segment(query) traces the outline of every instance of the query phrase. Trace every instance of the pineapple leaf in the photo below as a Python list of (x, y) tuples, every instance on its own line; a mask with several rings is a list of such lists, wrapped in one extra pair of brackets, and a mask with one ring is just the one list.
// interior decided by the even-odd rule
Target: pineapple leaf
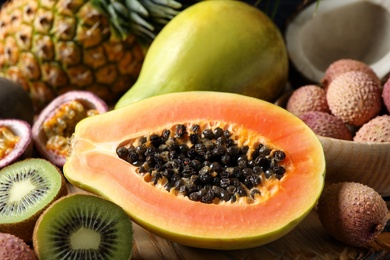
[(179, 13), (182, 6), (182, 4), (173, 0), (91, 0), (91, 3), (104, 14), (108, 17), (115, 32), (122, 37), (126, 37), (130, 33), (152, 40), (161, 28), (175, 16)]

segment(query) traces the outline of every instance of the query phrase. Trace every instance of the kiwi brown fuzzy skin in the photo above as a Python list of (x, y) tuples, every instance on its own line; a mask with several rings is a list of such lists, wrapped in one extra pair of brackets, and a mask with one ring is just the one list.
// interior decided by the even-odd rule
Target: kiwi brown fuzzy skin
[[(61, 197), (66, 196), (69, 192), (67, 183), (61, 171), (57, 166), (56, 168), (61, 177), (61, 186), (58, 192), (54, 198), (44, 207), (38, 211), (30, 217), (19, 222), (9, 223), (0, 224), (0, 232), (12, 234), (22, 239), (27, 243), (31, 243), (33, 234), (34, 227), (39, 217), (46, 208), (52, 203)], [(25, 161), (32, 160), (36, 160), (31, 158), (23, 160)], [(4, 168), (5, 169), (12, 165), (12, 164)]]
[(378, 193), (373, 189), (363, 184), (352, 182), (341, 182), (332, 184), (325, 188), (319, 200), (317, 208), (319, 218), (325, 230), (334, 238), (346, 244), (357, 247), (364, 247), (374, 240), (383, 230), (388, 220), (388, 211), (386, 203)]
[(10, 259), (10, 260), (14, 259), (21, 260), (33, 260), (37, 259), (37, 258), (34, 252), (30, 247), (30, 246), (25, 243), (25, 241), (18, 237), (14, 235), (7, 233), (0, 233), (0, 259), (5, 260)]

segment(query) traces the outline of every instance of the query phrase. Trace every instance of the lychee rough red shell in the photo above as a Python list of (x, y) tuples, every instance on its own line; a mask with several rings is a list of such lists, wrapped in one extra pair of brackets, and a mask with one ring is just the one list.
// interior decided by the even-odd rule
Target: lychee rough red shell
[(376, 80), (380, 83), (380, 80), (376, 74), (371, 68), (370, 66), (363, 62), (357, 60), (351, 59), (340, 59), (335, 61), (329, 65), (325, 72), (324, 78), (321, 81), (321, 82), (326, 90), (328, 86), (336, 77), (346, 72), (353, 71), (358, 71), (363, 72), (369, 74)]
[(318, 202), (318, 216), (325, 230), (333, 237), (346, 244), (358, 247), (362, 247), (367, 245), (375, 239), (383, 230), (388, 220), (386, 203), (379, 194), (373, 189), (363, 184), (352, 182), (342, 182), (329, 185), (324, 190)]
[(380, 86), (373, 77), (365, 73), (356, 71), (349, 71), (351, 72), (346, 72), (340, 75), (330, 83), (326, 95), (329, 108), (332, 114), (343, 121), (345, 123), (354, 126), (361, 126), (377, 115), (380, 111), (382, 107), (382, 102)]
[(388, 112), (390, 113), (390, 77), (386, 82), (383, 87), (382, 96), (384, 104), (385, 105)]
[(11, 234), (5, 233), (0, 233), (0, 259), (6, 260), (6, 259), (29, 260), (33, 260), (37, 259), (35, 254), (31, 248), (21, 239)]
[(302, 114), (299, 118), (306, 123), (316, 134), (321, 136), (339, 139), (346, 140), (352, 140), (352, 135), (350, 131), (344, 123), (339, 119), (332, 115), (328, 113), (317, 111), (313, 111)]
[(315, 85), (305, 85), (295, 90), (290, 97), (287, 102), (286, 109), (290, 112), (298, 116), (306, 112), (314, 111), (318, 111), (325, 112), (329, 113), (329, 108), (326, 99), (326, 95), (325, 91), (322, 87)]
[(390, 142), (390, 115), (382, 115), (376, 117), (365, 124), (357, 131), (354, 137), (354, 141), (359, 142), (377, 142), (379, 143)]

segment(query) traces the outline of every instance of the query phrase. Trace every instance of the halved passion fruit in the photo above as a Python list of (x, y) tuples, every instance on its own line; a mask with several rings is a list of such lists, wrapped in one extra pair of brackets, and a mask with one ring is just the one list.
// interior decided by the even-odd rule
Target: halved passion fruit
[(104, 101), (95, 94), (87, 91), (70, 91), (59, 96), (49, 103), (40, 113), (32, 128), (32, 137), (35, 145), (40, 154), (46, 159), (50, 161), (57, 166), (62, 167), (69, 152), (68, 142), (75, 129), (75, 125), (84, 118), (98, 114), (104, 113), (108, 110), (107, 105)]
[(32, 140), (31, 128), (30, 124), (23, 120), (15, 119), (1, 119), (0, 122), (0, 169), (18, 160), (31, 156), (33, 151)]
[(218, 249), (237, 249), (255, 247), (275, 240), (292, 230), (313, 208), (323, 188), (325, 171), (325, 160), (321, 144), (315, 134), (298, 118), (280, 107), (261, 100), (241, 95), (216, 92), (183, 92), (152, 97), (104, 114), (85, 119), (77, 124), (71, 143), (71, 151), (63, 168), (66, 178), (75, 186), (102, 196), (121, 206), (136, 223), (162, 237), (181, 244), (196, 247)]

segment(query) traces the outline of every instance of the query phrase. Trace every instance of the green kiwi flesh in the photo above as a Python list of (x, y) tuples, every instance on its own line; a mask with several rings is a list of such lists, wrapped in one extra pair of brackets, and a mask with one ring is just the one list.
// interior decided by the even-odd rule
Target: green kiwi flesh
[(32, 235), (35, 223), (39, 216), (48, 205), (61, 196), (67, 194), (67, 188), (65, 180), (59, 168), (54, 165), (45, 159), (35, 158), (30, 158), (9, 165), (0, 170), (0, 232), (9, 233), (14, 234), (29, 243), (32, 239)]
[(34, 230), (33, 239), (33, 247), (40, 260), (50, 259), (113, 259), (118, 260), (131, 258), (133, 237), (133, 229), (131, 220), (124, 210), (116, 204), (97, 196), (81, 193), (73, 193), (61, 198), (55, 202), (45, 210), (38, 220)]

